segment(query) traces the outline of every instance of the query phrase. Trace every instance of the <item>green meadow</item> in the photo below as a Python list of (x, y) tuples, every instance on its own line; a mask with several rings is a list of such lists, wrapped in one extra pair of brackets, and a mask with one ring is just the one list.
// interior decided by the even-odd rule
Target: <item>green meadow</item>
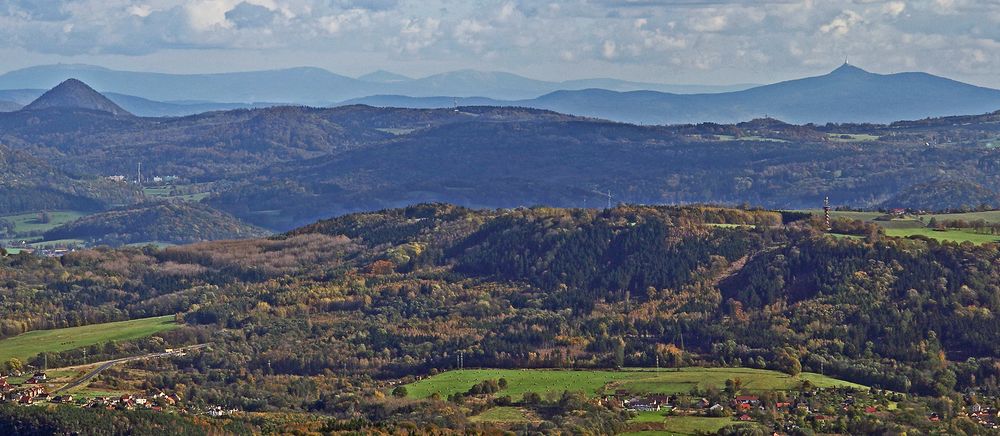
[(475, 384), (488, 379), (506, 378), (509, 387), (502, 392), (517, 401), (527, 392), (534, 392), (543, 396), (560, 394), (564, 391), (582, 392), (593, 397), (623, 389), (633, 393), (657, 393), (668, 394), (689, 392), (693, 386), (723, 388), (727, 379), (740, 378), (746, 391), (793, 390), (804, 380), (808, 380), (817, 387), (850, 386), (859, 388), (863, 386), (812, 373), (803, 373), (796, 377), (774, 371), (746, 368), (682, 368), (678, 369), (633, 369), (617, 371), (605, 370), (554, 370), (534, 369), (530, 370), (488, 369), (458, 370), (445, 372), (407, 385), (408, 396), (423, 399), (437, 393), (442, 397), (466, 391)]
[[(932, 217), (938, 220), (961, 220), (968, 221), (983, 220), (989, 223), (1000, 223), (1000, 211), (992, 211), (945, 214), (930, 214), (917, 217), (910, 216), (888, 220), (875, 220), (885, 214), (877, 212), (831, 211), (831, 218), (842, 218), (865, 221), (875, 223), (884, 229), (887, 236), (904, 238), (918, 235), (944, 242), (970, 242), (976, 244), (980, 244), (1000, 241), (1000, 235), (994, 235), (976, 232), (971, 229), (956, 229), (936, 230), (925, 227)], [(822, 215), (823, 211), (818, 209), (802, 210), (817, 216)]]
[(635, 436), (680, 436), (710, 434), (714, 433), (726, 426), (731, 425), (737, 422), (731, 418), (722, 418), (686, 416), (665, 417), (662, 412), (642, 412), (630, 423), (649, 423), (662, 424), (663, 430), (647, 430), (627, 432), (622, 435)]
[(140, 338), (178, 327), (172, 315), (165, 316), (60, 329), (31, 331), (11, 338), (0, 340), (0, 363), (12, 358), (17, 358), (24, 361), (42, 352), (57, 352), (113, 341), (119, 341)]

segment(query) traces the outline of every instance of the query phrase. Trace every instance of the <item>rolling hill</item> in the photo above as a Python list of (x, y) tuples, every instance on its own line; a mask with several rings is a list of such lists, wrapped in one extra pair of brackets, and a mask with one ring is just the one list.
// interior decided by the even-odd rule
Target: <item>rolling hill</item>
[(138, 191), (128, 186), (94, 178), (73, 178), (42, 160), (0, 144), (0, 172), (5, 175), (0, 181), (0, 215), (47, 210), (77, 210), (92, 211), (101, 210), (111, 205), (132, 203), (139, 199)]
[(143, 204), (131, 207), (112, 210), (84, 217), (46, 232), (43, 237), (47, 240), (80, 239), (99, 244), (116, 246), (125, 244), (158, 242), (163, 243), (180, 244), (223, 239), (242, 239), (266, 236), (268, 231), (243, 223), (229, 215), (201, 204), (185, 202), (162, 202), (164, 203)]

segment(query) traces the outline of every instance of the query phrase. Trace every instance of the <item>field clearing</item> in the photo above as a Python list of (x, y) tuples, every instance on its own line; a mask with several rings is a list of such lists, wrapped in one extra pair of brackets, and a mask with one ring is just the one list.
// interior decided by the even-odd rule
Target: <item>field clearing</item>
[(885, 229), (908, 229), (925, 228), (926, 224), (925, 223), (915, 219), (907, 219), (894, 219), (886, 221), (881, 220), (877, 221), (871, 221)]
[(1000, 241), (1000, 236), (987, 234), (976, 233), (971, 230), (965, 229), (950, 229), (943, 231), (938, 231), (928, 228), (911, 228), (907, 229), (885, 229), (886, 235), (893, 237), (905, 237), (919, 235), (938, 240), (938, 241), (959, 242), (971, 242), (975, 244), (980, 244)]
[(60, 329), (31, 331), (11, 338), (0, 340), (0, 363), (14, 357), (24, 361), (42, 352), (58, 352), (111, 341), (127, 340), (145, 337), (160, 332), (173, 329), (178, 327), (172, 315), (141, 319)]
[[(628, 432), (622, 434), (624, 435), (639, 436), (674, 436), (679, 435), (684, 436), (710, 433), (714, 433), (726, 426), (738, 423), (731, 418), (694, 417), (690, 416), (662, 417), (658, 420), (653, 421), (649, 420), (634, 420), (629, 422), (649, 423), (654, 422), (663, 423), (663, 430), (651, 430)], [(643, 412), (651, 414), (659, 414), (663, 412)]]
[(996, 211), (990, 211), (946, 214), (935, 214), (921, 215), (925, 222), (929, 221), (932, 217), (938, 220), (958, 220), (973, 221), (981, 219), (989, 223), (1000, 223), (1000, 210)]
[[(831, 211), (831, 218), (845, 218), (872, 222), (883, 228), (887, 236), (903, 238), (918, 235), (923, 236), (943, 242), (970, 242), (976, 245), (1000, 241), (1000, 235), (994, 235), (977, 233), (970, 229), (949, 229), (942, 231), (938, 231), (925, 227), (932, 217), (938, 220), (958, 220), (973, 221), (981, 219), (989, 223), (1000, 223), (1000, 211), (971, 212), (967, 213), (939, 214), (923, 215), (917, 218), (898, 218), (887, 221), (875, 220), (885, 214), (877, 212)], [(810, 213), (820, 217), (824, 211), (817, 209), (796, 211)]]
[(788, 141), (783, 139), (763, 137), (759, 136), (743, 136), (739, 137), (731, 135), (715, 135), (718, 139), (718, 141), (726, 142), (737, 141), (744, 141), (767, 142), (772, 142), (787, 143)]
[(63, 239), (59, 240), (51, 240), (35, 242), (28, 244), (30, 246), (34, 248), (44, 249), (45, 248), (56, 248), (68, 246), (77, 246), (84, 245), (86, 241), (79, 239)]
[[(830, 214), (832, 219), (843, 218), (866, 221), (871, 221), (878, 217), (886, 215), (880, 212), (852, 211), (831, 211)], [(787, 212), (794, 212), (809, 213), (815, 216), (823, 216), (823, 209), (806, 209), (804, 210), (790, 210)]]
[(830, 141), (839, 142), (870, 142), (875, 141), (879, 139), (879, 137), (875, 135), (865, 134), (850, 134), (834, 133), (830, 133), (826, 135)]
[(478, 415), (473, 416), (469, 418), (470, 421), (475, 422), (508, 423), (520, 423), (531, 422), (524, 410), (516, 407), (498, 406), (487, 410)]
[(78, 211), (50, 211), (48, 214), (51, 220), (47, 223), (42, 223), (39, 219), (39, 213), (29, 213), (12, 215), (0, 216), (0, 219), (11, 221), (14, 225), (14, 230), (15, 234), (24, 234), (32, 232), (43, 232), (85, 216), (89, 214)]
[(862, 388), (863, 386), (812, 373), (803, 373), (796, 377), (774, 371), (746, 368), (683, 368), (658, 370), (646, 369), (632, 369), (619, 371), (601, 370), (527, 370), (485, 369), (449, 371), (406, 385), (410, 397), (425, 398), (437, 393), (442, 397), (466, 391), (473, 385), (488, 379), (506, 378), (509, 387), (502, 392), (517, 401), (527, 392), (535, 392), (543, 396), (560, 394), (564, 391), (578, 391), (592, 397), (623, 388), (633, 393), (654, 393), (669, 394), (689, 392), (695, 384), (703, 388), (711, 386), (722, 388), (727, 379), (742, 378), (744, 389), (751, 391), (791, 390), (797, 388), (801, 381), (808, 380), (818, 387), (840, 386)]
[(712, 227), (732, 229), (733, 228), (747, 228), (752, 229), (756, 228), (756, 225), (750, 224), (735, 224), (713, 223), (705, 223), (706, 226)]

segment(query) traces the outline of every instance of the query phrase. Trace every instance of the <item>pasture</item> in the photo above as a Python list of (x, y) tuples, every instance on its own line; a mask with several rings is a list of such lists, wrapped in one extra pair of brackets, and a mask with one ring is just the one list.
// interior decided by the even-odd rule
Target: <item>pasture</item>
[(0, 363), (12, 358), (17, 358), (24, 362), (37, 354), (45, 352), (58, 352), (113, 341), (120, 341), (141, 338), (160, 332), (173, 329), (178, 327), (172, 315), (166, 316), (59, 329), (32, 331), (6, 339), (0, 340)]
[[(874, 220), (886, 214), (878, 212), (831, 211), (831, 218), (842, 218), (865, 221), (875, 223), (884, 229), (887, 236), (904, 238), (918, 235), (944, 242), (970, 242), (976, 244), (980, 244), (1000, 241), (1000, 236), (982, 233), (977, 233), (971, 229), (949, 229), (940, 231), (925, 227), (932, 217), (938, 220), (961, 220), (968, 221), (983, 220), (989, 223), (1000, 223), (1000, 211), (993, 211), (941, 214), (930, 214), (918, 216), (909, 216), (887, 220)], [(817, 209), (801, 210), (821, 217), (824, 211)]]
[(889, 228), (885, 229), (886, 235), (893, 237), (906, 237), (918, 235), (934, 239), (939, 241), (956, 242), (970, 242), (976, 244), (980, 244), (1000, 241), (1000, 236), (980, 233), (977, 233), (969, 229), (949, 229), (940, 231), (924, 227), (926, 228)]
[(733, 418), (722, 418), (687, 416), (664, 416), (662, 412), (642, 412), (629, 423), (653, 424), (663, 428), (658, 430), (642, 430), (627, 432), (623, 435), (636, 436), (684, 436), (689, 435), (712, 434), (725, 427), (737, 423)]
[(586, 395), (593, 397), (623, 389), (635, 394), (648, 393), (672, 394), (689, 392), (693, 386), (723, 388), (727, 379), (740, 378), (746, 391), (795, 390), (804, 379), (819, 387), (848, 386), (863, 388), (863, 386), (812, 373), (803, 373), (796, 377), (774, 371), (746, 368), (682, 368), (678, 369), (631, 369), (619, 371), (603, 370), (553, 370), (537, 369), (529, 370), (487, 369), (458, 370), (445, 372), (407, 385), (409, 396), (416, 398), (426, 398), (437, 392), (442, 398), (455, 393), (465, 392), (475, 384), (488, 379), (506, 378), (509, 387), (502, 392), (516, 401), (521, 399), (525, 392), (535, 392), (543, 397), (560, 395), (563, 391), (582, 392)]
[(78, 211), (52, 211), (47, 213), (49, 217), (49, 222), (43, 222), (40, 218), (40, 213), (28, 213), (4, 216), (0, 216), (0, 219), (11, 221), (14, 225), (14, 230), (16, 234), (24, 234), (38, 232), (43, 232), (72, 221), (87, 215), (87, 213)]

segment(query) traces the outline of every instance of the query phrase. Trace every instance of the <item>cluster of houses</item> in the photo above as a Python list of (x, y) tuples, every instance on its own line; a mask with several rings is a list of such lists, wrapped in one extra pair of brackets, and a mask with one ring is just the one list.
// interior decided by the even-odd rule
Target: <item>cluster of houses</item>
[[(672, 414), (694, 416), (721, 417), (731, 416), (740, 421), (754, 421), (754, 414), (765, 412), (768, 407), (757, 395), (734, 395), (730, 401), (713, 402), (704, 397), (691, 400), (689, 404), (682, 404), (678, 396), (657, 394), (633, 395), (624, 390), (617, 390), (614, 395), (605, 397), (606, 404), (637, 412), (669, 410)], [(835, 418), (812, 410), (808, 402), (803, 397), (789, 401), (778, 401), (772, 404), (773, 410), (783, 414), (790, 414), (798, 411), (818, 422), (831, 420)], [(841, 407), (845, 410), (854, 405), (853, 397), (847, 397), (842, 402)], [(863, 409), (865, 413), (872, 414), (879, 412), (877, 406), (868, 406)]]
[(75, 245), (69, 245), (62, 247), (44, 247), (40, 248), (34, 247), (28, 244), (27, 241), (19, 241), (21, 242), (12, 243), (4, 247), (6, 249), (15, 249), (19, 252), (31, 254), (44, 257), (61, 257), (69, 253), (73, 252), (77, 249)]
[(128, 176), (122, 175), (105, 176), (107, 180), (121, 183), (132, 182), (138, 183), (145, 182), (151, 182), (155, 184), (160, 183), (170, 183), (179, 180), (179, 177), (174, 175), (166, 176), (154, 176), (148, 179), (132, 179)]
[(174, 405), (177, 401), (176, 397), (166, 395), (161, 392), (149, 398), (130, 394), (125, 394), (115, 397), (95, 397), (84, 402), (81, 405), (86, 408), (103, 408), (109, 410), (136, 410), (143, 409), (161, 411), (165, 405)]
[(0, 403), (13, 403), (25, 405), (29, 405), (44, 401), (55, 404), (74, 404), (88, 408), (105, 408), (111, 410), (129, 410), (146, 409), (160, 411), (166, 406), (175, 406), (181, 400), (177, 394), (168, 394), (160, 392), (148, 397), (130, 394), (115, 396), (96, 397), (88, 399), (75, 399), (73, 395), (50, 395), (43, 384), (49, 380), (44, 372), (36, 372), (29, 377), (20, 384), (12, 384), (7, 376), (0, 376)]
[(45, 373), (37, 373), (30, 377), (23, 385), (16, 385), (9, 382), (7, 377), (0, 377), (0, 403), (32, 404), (41, 400), (47, 400), (49, 395), (44, 387), (38, 382), (45, 380)]
[[(45, 402), (52, 404), (71, 404), (86, 408), (98, 408), (110, 410), (143, 410), (162, 411), (166, 408), (176, 408), (182, 400), (176, 393), (170, 394), (159, 392), (149, 396), (145, 396), (130, 394), (123, 394), (119, 396), (102, 396), (90, 398), (76, 398), (72, 395), (50, 395), (43, 384), (49, 380), (44, 372), (36, 372), (20, 384), (12, 384), (7, 376), (0, 376), (0, 403), (11, 403), (23, 405), (29, 405)], [(202, 414), (213, 417), (223, 417), (238, 413), (239, 409), (225, 408), (218, 406), (212, 406), (205, 410)]]
[(972, 404), (971, 406), (967, 407), (964, 413), (972, 420), (987, 428), (994, 429), (1000, 429), (1000, 412), (995, 408), (978, 404)]

